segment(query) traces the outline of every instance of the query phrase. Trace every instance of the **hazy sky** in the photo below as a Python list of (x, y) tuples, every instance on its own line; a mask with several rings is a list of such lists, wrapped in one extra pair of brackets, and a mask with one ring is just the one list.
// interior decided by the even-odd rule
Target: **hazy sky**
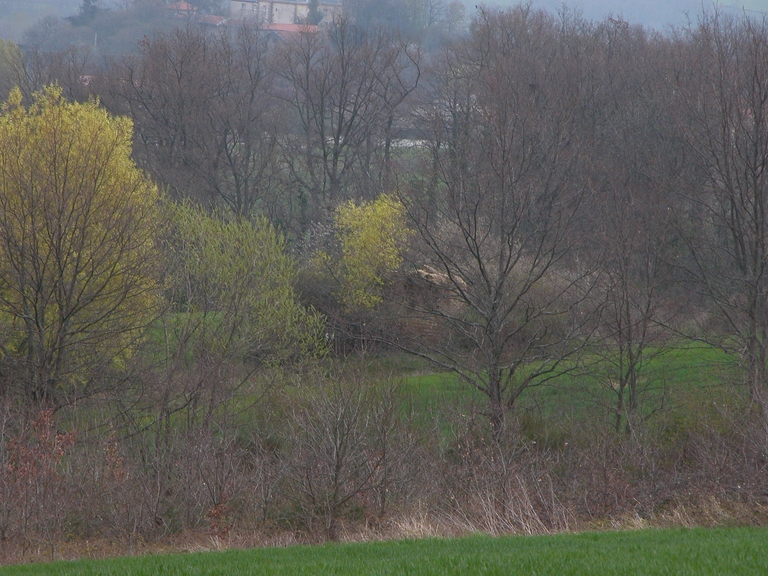
[[(556, 11), (566, 4), (571, 8), (579, 9), (587, 20), (600, 20), (610, 14), (621, 17), (632, 24), (640, 24), (662, 30), (672, 25), (678, 26), (686, 24), (686, 13), (694, 21), (702, 11), (702, 7), (713, 7), (712, 0), (566, 0), (533, 0), (533, 6)], [(749, 14), (759, 15), (768, 12), (768, 0), (722, 0), (719, 4), (725, 12), (741, 14), (744, 9)], [(493, 0), (485, 3), (505, 6), (517, 4), (515, 0)]]

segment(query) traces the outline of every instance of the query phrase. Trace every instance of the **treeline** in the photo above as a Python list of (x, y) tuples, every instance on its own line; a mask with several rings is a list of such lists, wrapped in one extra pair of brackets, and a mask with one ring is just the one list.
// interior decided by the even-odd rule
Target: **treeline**
[[(81, 50), (89, 50), (91, 59), (100, 63), (104, 58), (127, 53), (135, 53), (142, 38), (189, 23), (214, 30), (219, 26), (234, 27), (242, 26), (242, 12), (239, 5), (232, 10), (229, 0), (194, 0), (182, 4), (164, 0), (132, 0), (128, 2), (104, 2), (97, 0), (82, 0), (76, 12), (74, 4), (68, 11), (73, 14), (67, 17), (49, 16), (34, 18), (34, 7), (26, 16), (20, 11), (13, 12), (11, 7), (0, 5), (0, 13), (7, 28), (3, 38), (16, 40), (29, 51), (60, 52), (72, 46), (79, 46)], [(384, 27), (433, 49), (448, 37), (465, 32), (467, 21), (464, 3), (459, 0), (338, 0), (345, 13), (360, 25), (369, 28)], [(323, 19), (323, 13), (318, 9), (317, 0), (309, 1), (311, 16), (297, 19), (297, 23), (314, 25)]]
[[(251, 533), (336, 538), (355, 530), (378, 534), (469, 530), (543, 532), (628, 517), (688, 522), (729, 517), (760, 519), (768, 444), (768, 189), (768, 22), (707, 12), (691, 27), (663, 35), (611, 19), (596, 23), (521, 6), (502, 12), (481, 8), (466, 32), (428, 50), (385, 25), (367, 27), (343, 17), (318, 30), (280, 38), (250, 26), (214, 32), (190, 25), (144, 38), (137, 52), (93, 68), (82, 49), (24, 53), (3, 45), (0, 79), (11, 95), (2, 117), (0, 235), (2, 359), (0, 534), (5, 551), (55, 547), (68, 538), (117, 538), (133, 544), (203, 527), (218, 539)], [(670, 407), (650, 369), (691, 342), (726, 352), (736, 366), (720, 388), (686, 390), (687, 405)], [(423, 406), (381, 368), (401, 351), (422, 359), (463, 386), (466, 399)], [(535, 391), (558, 388), (593, 392), (593, 406), (555, 422), (524, 403)]]

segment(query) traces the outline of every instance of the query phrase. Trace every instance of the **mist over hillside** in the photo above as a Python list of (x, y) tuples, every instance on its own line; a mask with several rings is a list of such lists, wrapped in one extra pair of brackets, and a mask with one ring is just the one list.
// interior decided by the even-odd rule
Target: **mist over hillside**
[[(744, 12), (757, 15), (765, 14), (768, 9), (768, 3), (764, 0), (726, 0), (716, 3), (698, 0), (533, 0), (532, 5), (538, 8), (544, 8), (552, 12), (561, 12), (564, 6), (579, 13), (588, 20), (601, 20), (610, 15), (624, 20), (632, 24), (638, 24), (658, 30), (666, 30), (673, 26), (684, 26), (688, 21), (695, 22), (703, 8), (708, 9), (717, 4), (724, 12), (738, 15)], [(487, 4), (505, 7), (520, 3), (515, 0), (497, 0)], [(476, 2), (468, 2), (468, 14), (473, 9)]]
[(18, 42), (23, 35), (24, 31), (43, 18), (50, 16), (59, 17), (66, 17), (76, 13), (80, 4), (80, 0), (0, 0), (0, 38)]
[[(601, 20), (609, 15), (614, 17), (621, 18), (632, 24), (640, 24), (658, 30), (666, 30), (673, 26), (680, 26), (697, 19), (703, 8), (709, 8), (714, 4), (698, 0), (532, 0), (532, 6), (536, 8), (544, 8), (554, 13), (562, 11), (564, 6), (590, 20)], [(0, 0), (0, 38), (20, 42), (25, 31), (46, 17), (67, 17), (77, 13), (82, 0)], [(765, 0), (726, 0), (718, 3), (723, 11), (738, 14), (744, 12), (757, 15), (765, 14), (768, 7)], [(488, 2), (480, 2), (476, 0), (464, 0), (467, 15), (472, 15), (478, 5), (485, 4), (491, 6), (506, 7), (519, 4), (519, 0), (496, 0)], [(100, 5), (106, 8), (114, 8), (126, 3), (130, 0), (101, 0)]]

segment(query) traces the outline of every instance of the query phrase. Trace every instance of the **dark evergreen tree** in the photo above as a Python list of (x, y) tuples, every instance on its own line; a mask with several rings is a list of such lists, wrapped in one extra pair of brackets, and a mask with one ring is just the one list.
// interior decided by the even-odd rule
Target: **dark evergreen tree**
[(307, 20), (307, 24), (314, 25), (319, 24), (323, 17), (322, 13), (319, 9), (319, 0), (309, 0), (309, 12)]
[(75, 26), (88, 26), (99, 16), (100, 12), (105, 11), (105, 9), (100, 8), (98, 4), (98, 0), (83, 0), (77, 15), (66, 18)]

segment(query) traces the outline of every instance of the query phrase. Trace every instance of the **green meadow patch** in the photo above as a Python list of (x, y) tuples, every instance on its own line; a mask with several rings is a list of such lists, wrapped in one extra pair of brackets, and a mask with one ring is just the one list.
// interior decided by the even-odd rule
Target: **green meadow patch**
[[(721, 390), (723, 384), (737, 382), (740, 378), (737, 360), (721, 350), (706, 344), (683, 344), (663, 350), (648, 349), (646, 359), (639, 368), (639, 388), (641, 411), (653, 412), (661, 403), (668, 403), (670, 395), (690, 395), (707, 397), (713, 387)], [(581, 359), (588, 368), (563, 364), (563, 373), (538, 386), (531, 386), (520, 398), (517, 405), (524, 411), (535, 411), (541, 415), (558, 420), (567, 415), (573, 418), (593, 418), (595, 408), (607, 408), (611, 414), (617, 397), (610, 384), (617, 378), (615, 367), (607, 355)], [(461, 380), (455, 373), (416, 373), (403, 375), (401, 379), (401, 389), (412, 402), (418, 412), (437, 406), (484, 406), (488, 399), (480, 392)]]
[(83, 575), (201, 575), (281, 575), (292, 576), (333, 574), (342, 575), (493, 575), (497, 574), (610, 575), (640, 574), (651, 575), (765, 574), (768, 563), (768, 528), (720, 528), (716, 529), (666, 529), (618, 532), (502, 537), (474, 536), (456, 539), (435, 539), (276, 548), (70, 562), (6, 567), (0, 573), (10, 575)]

